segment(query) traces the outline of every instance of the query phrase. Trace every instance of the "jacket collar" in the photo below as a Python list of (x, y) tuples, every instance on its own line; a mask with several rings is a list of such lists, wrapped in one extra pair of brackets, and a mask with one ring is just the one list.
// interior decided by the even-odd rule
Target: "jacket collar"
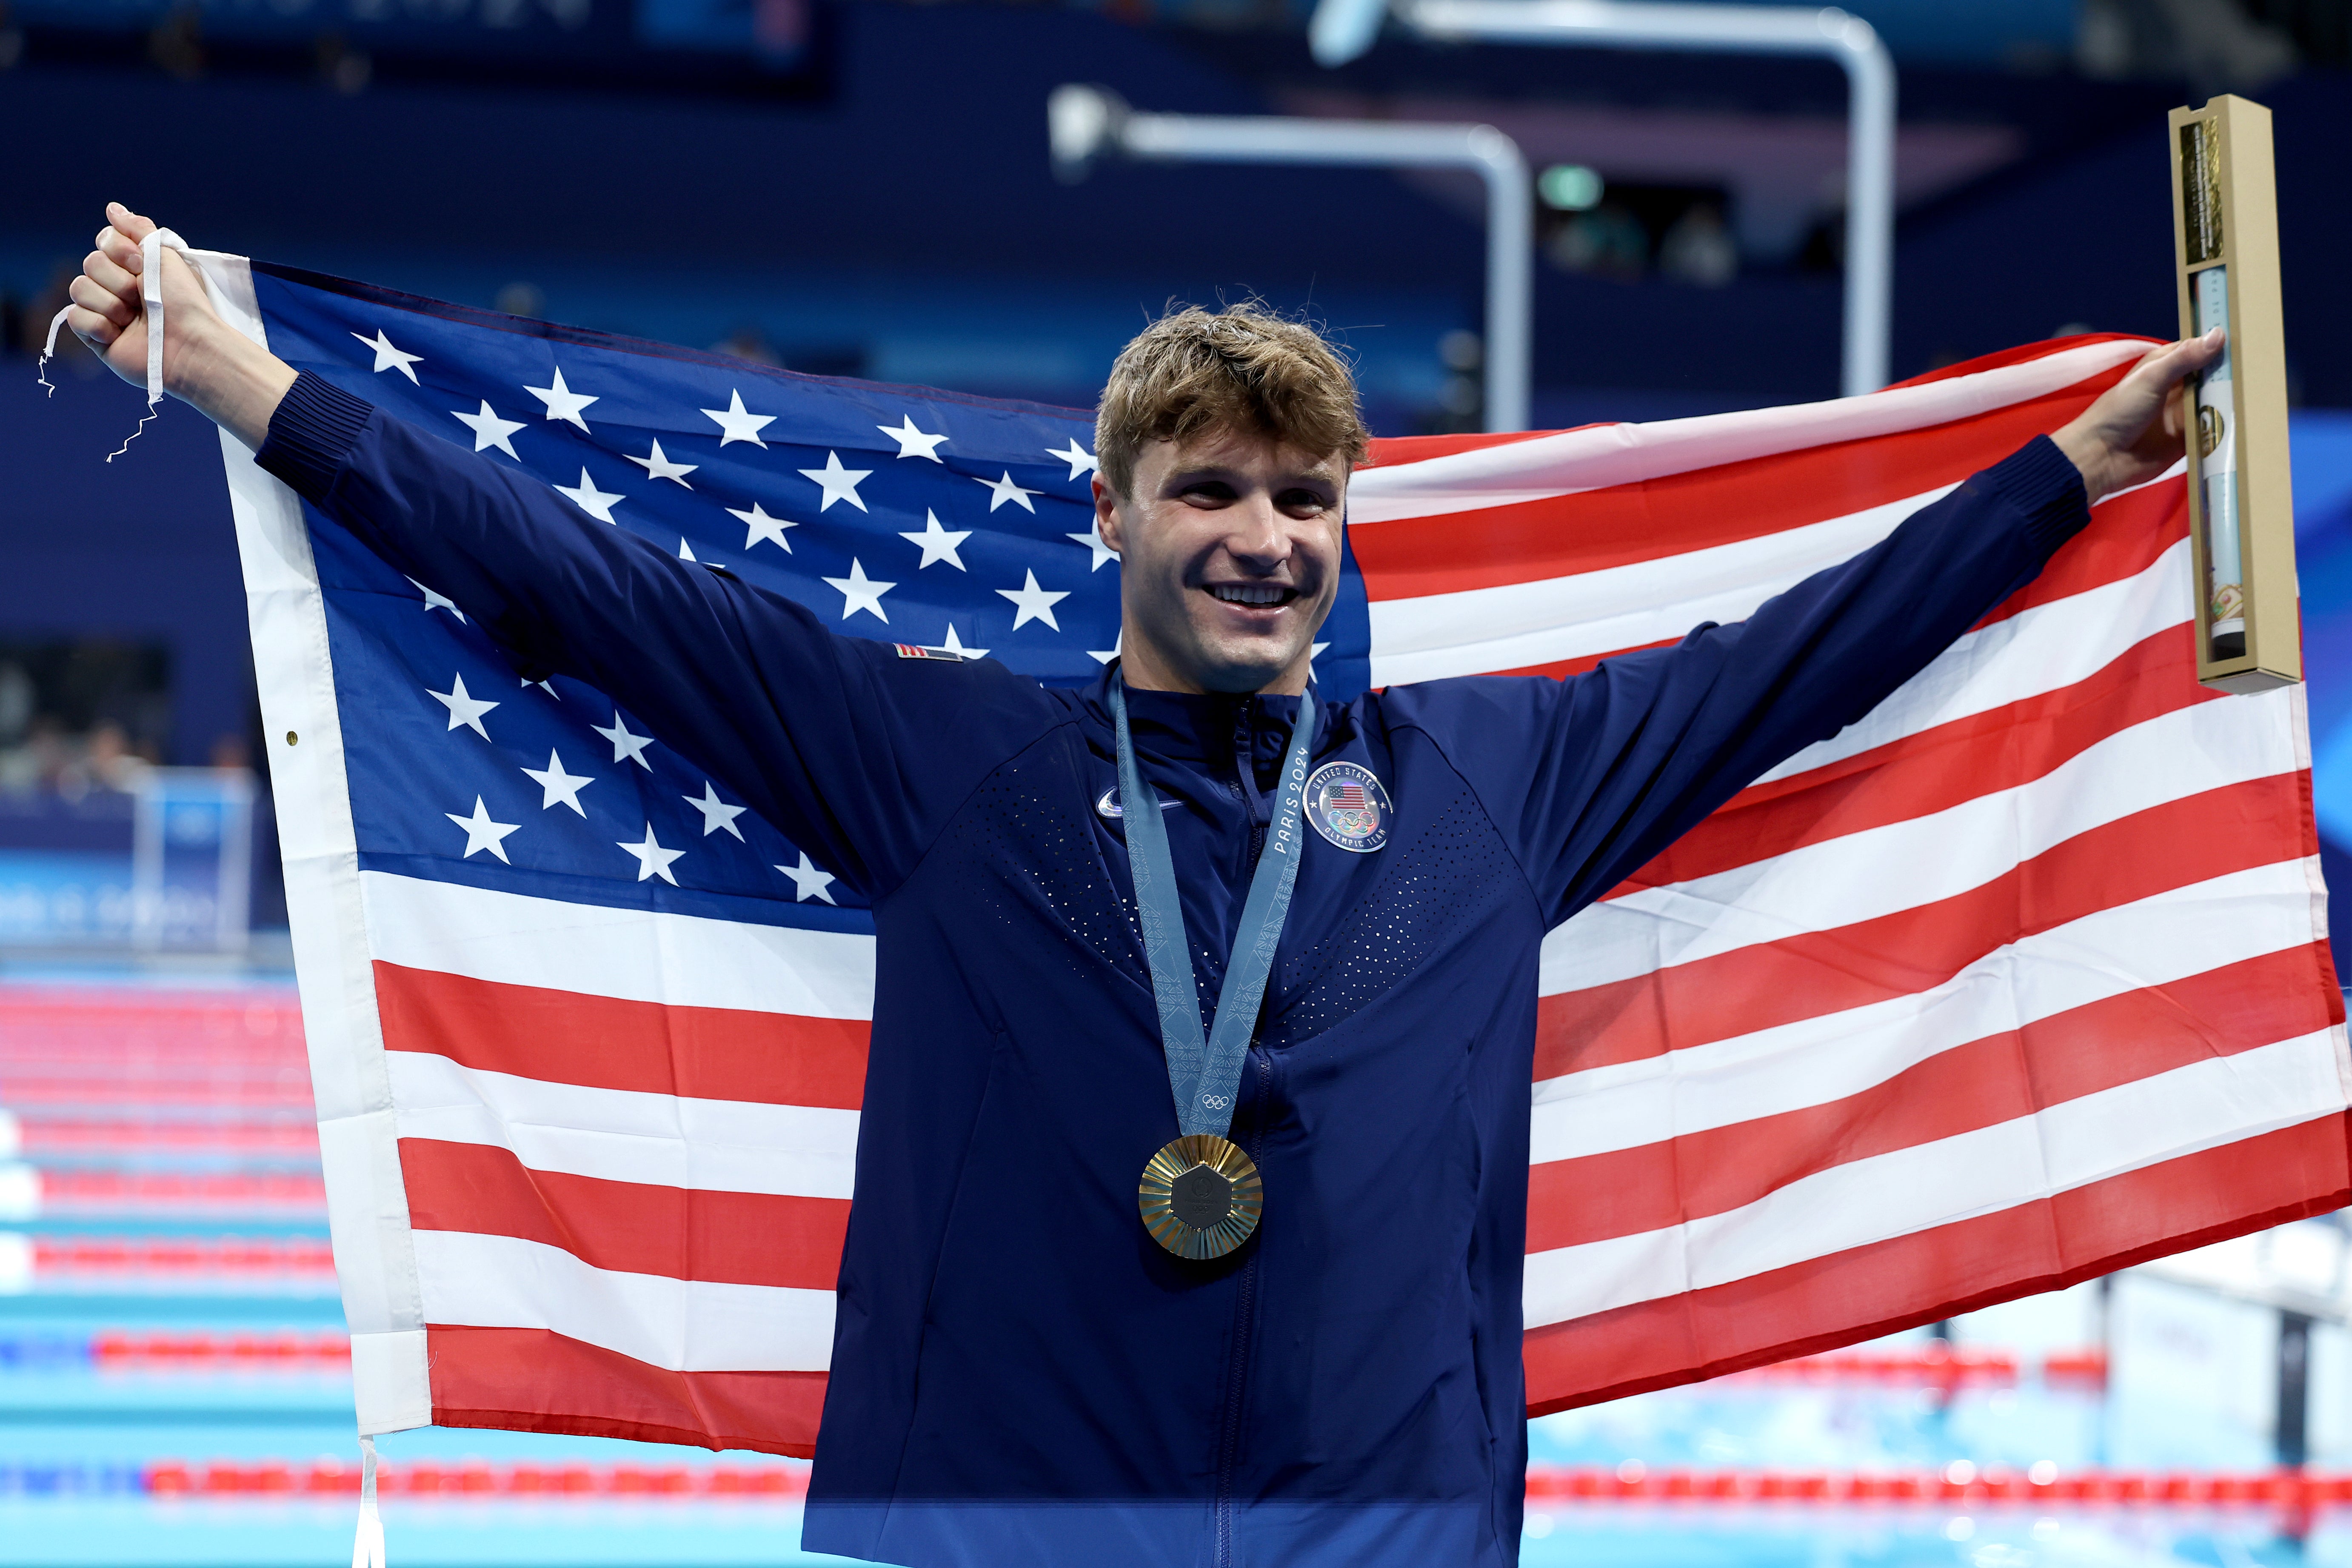
[[(1231, 766), (1234, 753), (1236, 731), (1246, 715), (1254, 730), (1286, 735), (1297, 714), (1298, 697), (1288, 695), (1210, 693), (1200, 694), (1139, 689), (1131, 686), (1126, 690), (1130, 729), (1139, 752), (1170, 763), (1206, 763), (1221, 770)], [(1099, 726), (1105, 750), (1113, 748), (1114, 726), (1108, 696), (1118, 666), (1115, 660), (1085, 690), (1083, 699), (1089, 719)], [(1315, 752), (1326, 750), (1333, 710), (1328, 701), (1320, 713)]]

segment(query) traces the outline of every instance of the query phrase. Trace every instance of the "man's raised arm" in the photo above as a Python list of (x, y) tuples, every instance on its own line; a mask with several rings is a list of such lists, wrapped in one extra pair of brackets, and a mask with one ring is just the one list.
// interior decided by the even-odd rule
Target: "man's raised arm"
[(2183, 455), (2179, 383), (2220, 353), (2219, 332), (2155, 350), (2067, 427), (2027, 446), (1911, 516), (1878, 544), (1777, 595), (1739, 624), (1700, 626), (1677, 645), (1620, 656), (1568, 680), (1470, 679), (1391, 692), (1391, 718), (1435, 736), (1517, 848), (1526, 875), (1555, 924), (1608, 890), (1719, 805), (1786, 758), (1861, 718), (2027, 580), (2087, 521), (2089, 502), (2159, 476)]
[[(1043, 697), (1036, 686), (997, 666), (898, 659), (888, 646), (835, 635), (803, 607), (670, 554), (625, 531), (585, 518), (541, 480), (474, 455), (287, 364), (215, 314), (192, 268), (164, 250), (164, 385), (256, 450), (257, 462), (403, 574), (453, 599), (534, 679), (560, 671), (593, 684), (871, 900), (912, 867), (940, 814), (1003, 758), (990, 749), (1033, 737)], [(70, 325), (125, 378), (144, 382), (147, 348), (140, 302), (140, 241), (154, 225), (117, 206), (74, 288)]]

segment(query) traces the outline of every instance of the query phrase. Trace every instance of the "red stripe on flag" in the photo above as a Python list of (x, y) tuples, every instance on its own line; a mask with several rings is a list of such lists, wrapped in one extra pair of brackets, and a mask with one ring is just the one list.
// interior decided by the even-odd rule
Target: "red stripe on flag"
[[(2137, 1262), (2337, 1208), (2352, 1198), (2347, 1115), (2336, 1113), (2083, 1186), (2035, 1202), (1735, 1281), (1529, 1330), (1524, 1339), (1529, 1415), (1613, 1399), (1840, 1346), (2037, 1291), (2060, 1289)], [(1861, 1303), (1869, 1303), (1867, 1321), (1855, 1317)]]
[(1380, 438), (1371, 441), (1364, 468), (1398, 466), (1460, 453), (1521, 442), (1577, 430), (1605, 427), (1622, 421), (1602, 421), (1555, 430), (1505, 432), (1471, 432)]
[(2232, 784), (2160, 805), (2085, 831), (1965, 892), (1864, 921), (1751, 946), (1618, 981), (1538, 998), (1536, 1079), (1661, 1056), (1673, 1046), (1694, 1046), (1930, 989), (1987, 953), (2019, 938), (2166, 890), (2289, 858), (2281, 826), (2305, 806), (2308, 774), (2288, 773)]
[(1536, 1251), (1655, 1231), (1755, 1203), (1782, 1186), (1828, 1168), (2020, 1119), (2049, 1107), (2196, 1062), (2304, 1036), (2343, 1021), (2342, 1005), (2321, 970), (2326, 952), (2315, 943), (2275, 952), (2163, 985), (2111, 997), (1949, 1048), (1856, 1095), (1621, 1151), (1535, 1164), (1530, 1171), (1528, 1247)]
[(579, 1086), (698, 1098), (854, 1110), (861, 1104), (869, 1027), (866, 1022), (631, 1001), (482, 980), (378, 962), (373, 964), (385, 1048), (440, 1054), (472, 1068)]
[(1976, 622), (1978, 628), (2013, 616), (2023, 610), (2055, 602), (2093, 588), (2133, 577), (2155, 563), (2169, 547), (2187, 538), (2186, 479), (2177, 477), (2104, 502), (2093, 510), (2089, 524), (2053, 556), (2041, 573)]
[(813, 1457), (828, 1375), (818, 1372), (672, 1372), (546, 1330), (428, 1325), (426, 1343), (434, 1425), (530, 1431), (761, 1451), (805, 1458)]
[[(2114, 342), (2137, 342), (2147, 351), (2166, 346), (2165, 341), (2138, 334), (2092, 332), (2033, 342), (1927, 371), (1891, 384), (1886, 390), (1908, 388), (1959, 378), (2002, 367), (2027, 363), (2058, 353), (2097, 343)], [(2130, 362), (2121, 368), (2126, 373), (2129, 367)]]
[(2044, 396), (1937, 426), (1699, 468), (1640, 482), (1457, 513), (1383, 521), (1351, 531), (1351, 544), (1370, 601), (1408, 598), (1575, 575), (1755, 539), (1896, 502), (1968, 478), (1985, 467), (1987, 451), (2007, 452), (2065, 424), (2121, 375), (2119, 371), (2100, 374)]
[(2116, 732), (2174, 711), (2226, 696), (2197, 684), (2192, 631), (2186, 622), (2146, 638), (2101, 670), (2074, 685), (1927, 729), (1806, 773), (1749, 787), (1612, 891), (1611, 897), (1720, 873), (1843, 836), (1947, 810), (1977, 797), (2032, 784)]
[(628, 1183), (526, 1168), (511, 1152), (497, 1146), (404, 1138), (398, 1142), (413, 1228), (508, 1236), (561, 1248), (596, 1268), (715, 1282), (831, 1290), (836, 1283), (850, 1205), (847, 1200), (689, 1189)]
[[(2187, 536), (2185, 482), (2176, 479), (2105, 503), (2094, 510), (2092, 523), (2054, 555), (2040, 574), (1989, 612), (1970, 629), (1980, 629), (2031, 609), (2135, 576), (2155, 563), (2168, 547)], [(1680, 642), (1678, 638), (1489, 673), (1563, 679), (1587, 671), (1608, 658)]]

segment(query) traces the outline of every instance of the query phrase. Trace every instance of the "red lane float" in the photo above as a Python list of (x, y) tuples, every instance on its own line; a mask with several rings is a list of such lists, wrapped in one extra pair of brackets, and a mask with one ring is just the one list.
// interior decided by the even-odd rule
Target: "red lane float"
[[(1628, 1460), (1619, 1466), (1533, 1466), (1528, 1471), (1527, 1498), (1533, 1509), (1605, 1504), (1826, 1506), (1887, 1505), (1930, 1509), (2232, 1508), (2313, 1510), (2352, 1505), (2352, 1472), (2059, 1471), (2046, 1463), (2021, 1468), (1958, 1461), (1943, 1468), (1877, 1471), (1653, 1468)], [(378, 1488), (388, 1495), (446, 1499), (797, 1500), (807, 1489), (808, 1466), (784, 1463), (694, 1466), (501, 1464), (457, 1460), (385, 1463), (379, 1468)], [(144, 1490), (158, 1496), (264, 1498), (356, 1494), (361, 1480), (357, 1465), (329, 1457), (307, 1464), (279, 1460), (151, 1463), (141, 1475)]]
[(1939, 1468), (1840, 1471), (1811, 1469), (1652, 1468), (1636, 1459), (1613, 1466), (1530, 1466), (1526, 1494), (1531, 1506), (1562, 1503), (1770, 1504), (1906, 1504), (1999, 1508), (2162, 1507), (2169, 1508), (2262, 1507), (2308, 1510), (2352, 1505), (2352, 1473), (2304, 1471), (2221, 1472), (2083, 1469), (2064, 1472), (2047, 1461), (2021, 1468), (1958, 1460)]
[[(1956, 1387), (2015, 1385), (2028, 1364), (2015, 1351), (1993, 1347), (1953, 1346), (1933, 1342), (1919, 1345), (1862, 1348), (1797, 1358), (1730, 1375), (1717, 1381), (1731, 1386), (1748, 1383), (1824, 1384), (1872, 1384)], [(2047, 1352), (2039, 1363), (2043, 1382), (2065, 1386), (2103, 1386), (2108, 1374), (2105, 1352), (2096, 1346)]]
[[(532, 1498), (563, 1500), (590, 1498), (796, 1500), (806, 1492), (808, 1467), (780, 1464), (688, 1466), (509, 1464), (462, 1460), (384, 1463), (378, 1469), (378, 1489), (387, 1495), (455, 1499)], [(361, 1479), (358, 1465), (329, 1458), (305, 1465), (280, 1461), (152, 1462), (142, 1474), (145, 1491), (156, 1496), (310, 1496), (357, 1494)]]
[(309, 1238), (137, 1238), (39, 1237), (32, 1247), (35, 1275), (212, 1275), (239, 1277), (333, 1274), (332, 1251), (328, 1240)]
[[(1849, 1384), (2014, 1384), (2020, 1376), (2021, 1361), (2014, 1352), (1997, 1350), (1951, 1352), (1930, 1349), (1896, 1352), (1852, 1352), (1795, 1360), (1717, 1380), (1726, 1386), (1752, 1383)], [(205, 1333), (139, 1333), (110, 1331), (92, 1337), (89, 1353), (100, 1363), (135, 1363), (159, 1369), (178, 1365), (207, 1366), (230, 1362), (348, 1361), (348, 1337), (329, 1333), (308, 1336)], [(2095, 1350), (2051, 1352), (2039, 1363), (2043, 1380), (2053, 1384), (2104, 1384), (2106, 1369), (2104, 1352)], [(118, 1255), (79, 1247), (71, 1255), (89, 1261), (89, 1266), (131, 1267), (132, 1247)], [(331, 1258), (314, 1251), (302, 1254), (301, 1268), (328, 1267)]]
[(107, 1331), (92, 1336), (89, 1347), (90, 1359), (101, 1368), (129, 1371), (181, 1370), (258, 1371), (281, 1370), (310, 1372), (348, 1370), (350, 1359), (349, 1337), (341, 1332), (221, 1333)]

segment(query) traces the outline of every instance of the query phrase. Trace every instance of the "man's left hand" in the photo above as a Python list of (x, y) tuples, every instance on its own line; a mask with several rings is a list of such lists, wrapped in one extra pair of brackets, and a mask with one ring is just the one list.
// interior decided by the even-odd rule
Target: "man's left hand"
[(2081, 471), (2088, 501), (2156, 479), (2184, 457), (2186, 428), (2193, 417), (2182, 381), (2211, 364), (2223, 353), (2224, 332), (2219, 327), (2203, 335), (2150, 350), (2121, 381), (2051, 438)]

